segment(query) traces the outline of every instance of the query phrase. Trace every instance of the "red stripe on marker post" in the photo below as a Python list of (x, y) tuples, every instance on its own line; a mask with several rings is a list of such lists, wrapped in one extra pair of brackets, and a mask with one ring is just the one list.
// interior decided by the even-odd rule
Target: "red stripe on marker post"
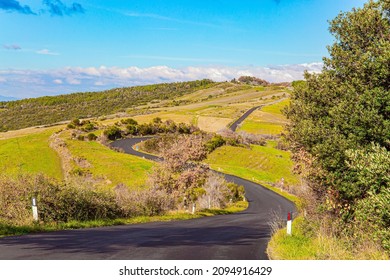
[(290, 212), (288, 212), (287, 219), (287, 235), (291, 235), (292, 233), (292, 213)]

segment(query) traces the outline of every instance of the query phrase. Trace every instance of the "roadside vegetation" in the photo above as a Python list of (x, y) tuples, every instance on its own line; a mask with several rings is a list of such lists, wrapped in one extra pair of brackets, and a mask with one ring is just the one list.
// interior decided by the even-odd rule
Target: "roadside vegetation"
[(324, 59), (324, 67), (321, 74), (305, 74), (305, 81), (295, 82), (290, 105), (286, 113), (290, 123), (287, 130), (287, 139), (293, 152), (293, 156), (297, 164), (297, 170), (305, 180), (305, 188), (301, 195), (304, 202), (303, 215), (293, 223), (294, 236), (286, 236), (284, 232), (278, 231), (271, 242), (268, 251), (273, 259), (388, 259), (390, 254), (390, 86), (390, 73), (389, 69), (390, 57), (390, 2), (385, 0), (367, 2), (364, 7), (340, 14), (330, 23), (330, 30), (337, 40), (329, 47), (330, 57)]

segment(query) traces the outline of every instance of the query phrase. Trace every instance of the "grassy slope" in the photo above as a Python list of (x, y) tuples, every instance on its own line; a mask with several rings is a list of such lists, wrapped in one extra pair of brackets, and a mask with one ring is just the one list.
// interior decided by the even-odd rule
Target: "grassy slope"
[(102, 180), (105, 185), (112, 186), (122, 183), (132, 188), (141, 188), (145, 186), (147, 175), (151, 170), (155, 163), (141, 158), (114, 151), (99, 143), (92, 141), (93, 142), (74, 140), (66, 140), (66, 142), (68, 147), (73, 157), (85, 159), (90, 165), (84, 169), (92, 174), (94, 178), (103, 179)]
[(210, 164), (212, 168), (231, 174), (262, 183), (269, 184), (273, 184), (278, 182), (284, 177), (285, 182), (293, 185), (299, 182), (298, 178), (292, 173), (293, 164), (290, 158), (290, 153), (288, 152), (279, 150), (273, 147), (273, 142), (269, 142), (267, 146), (262, 146), (252, 145), (250, 149), (238, 147), (226, 146), (217, 149), (208, 156), (206, 163)]
[(59, 179), (63, 178), (60, 159), (58, 155), (50, 148), (48, 140), (50, 136), (54, 131), (51, 129), (41, 133), (37, 133), (15, 138), (0, 140), (0, 171), (5, 174), (15, 175), (26, 172), (35, 174), (38, 173), (42, 173), (54, 178)]
[(363, 260), (388, 260), (389, 258), (386, 254), (372, 247), (368, 246), (364, 248), (360, 248), (357, 252), (353, 252), (348, 246), (348, 242), (343, 242), (342, 238), (331, 237), (327, 234), (321, 234), (321, 232), (312, 235), (305, 230), (306, 222), (302, 217), (297, 217), (292, 224), (292, 235), (288, 236), (286, 233), (286, 229), (280, 229), (273, 235), (267, 249), (268, 254), (271, 259), (286, 260), (354, 260), (358, 259)]
[(214, 86), (216, 83), (206, 80), (198, 81), (175, 83), (140, 86), (125, 88), (120, 88), (99, 92), (89, 92), (27, 99), (9, 102), (0, 102), (0, 121), (0, 131), (13, 130), (31, 126), (42, 125), (79, 118), (96, 117), (119, 112), (124, 112), (129, 108), (146, 104), (149, 102), (160, 102), (166, 100), (173, 100), (183, 95), (191, 93), (198, 90)]

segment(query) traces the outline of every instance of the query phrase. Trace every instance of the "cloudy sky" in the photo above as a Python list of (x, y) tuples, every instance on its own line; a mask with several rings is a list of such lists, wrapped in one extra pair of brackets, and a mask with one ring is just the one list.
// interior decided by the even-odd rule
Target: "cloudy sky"
[(363, 6), (364, 0), (172, 0), (69, 0), (0, 0), (0, 95), (21, 98), (60, 94), (81, 91), (96, 91), (116, 87), (207, 78), (219, 81), (229, 80), (242, 75), (253, 75), (273, 82), (299, 80), (304, 70), (320, 71), (322, 57), (327, 55), (326, 47), (334, 41), (328, 30), (328, 20), (333, 18), (340, 12)]

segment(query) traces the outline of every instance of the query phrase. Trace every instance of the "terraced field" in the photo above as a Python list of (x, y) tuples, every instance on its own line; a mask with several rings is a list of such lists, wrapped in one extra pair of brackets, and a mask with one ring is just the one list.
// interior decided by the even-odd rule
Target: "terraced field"
[[(110, 125), (125, 117), (131, 117), (142, 123), (150, 122), (154, 117), (159, 117), (163, 120), (171, 119), (176, 122), (182, 122), (199, 126), (200, 129), (210, 132), (216, 132), (224, 128), (251, 108), (260, 105), (276, 102), (288, 96), (288, 89), (281, 87), (265, 87), (242, 85), (233, 84), (228, 82), (219, 84), (214, 87), (193, 92), (171, 101), (164, 100), (151, 102), (146, 105), (136, 107), (117, 117), (115, 115), (104, 121), (104, 124)], [(280, 133), (279, 128), (274, 134)], [(258, 123), (258, 120), (253, 121)]]

